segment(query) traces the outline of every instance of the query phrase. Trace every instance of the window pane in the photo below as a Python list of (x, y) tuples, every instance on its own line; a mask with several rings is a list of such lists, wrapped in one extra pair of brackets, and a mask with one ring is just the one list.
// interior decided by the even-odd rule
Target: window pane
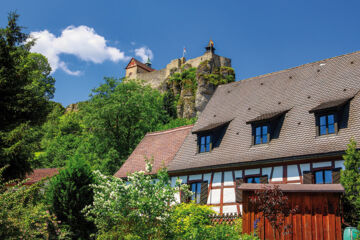
[(268, 131), (268, 126), (262, 126), (262, 135), (267, 135)]
[(325, 183), (323, 181), (323, 171), (318, 171), (316, 172), (315, 173), (315, 184), (321, 184)]
[(320, 130), (319, 135), (325, 135), (326, 133), (326, 125), (324, 126), (320, 126)]
[(320, 119), (320, 126), (326, 125), (326, 116), (321, 116)]
[(200, 148), (200, 153), (205, 152), (205, 145), (201, 145)]
[(329, 125), (331, 124), (329, 124), (328, 129), (328, 134), (335, 133), (335, 129), (334, 124)]
[(206, 136), (206, 142), (208, 145), (211, 141), (211, 136)]
[(253, 178), (247, 178), (247, 183), (253, 183)]
[(260, 178), (259, 177), (255, 177), (253, 181), (255, 183), (260, 183)]
[(201, 144), (204, 145), (205, 143), (205, 137), (201, 137)]
[(262, 143), (267, 143), (268, 141), (268, 139), (267, 135), (263, 135), (262, 139)]
[(196, 184), (191, 184), (191, 190), (193, 193), (191, 197), (191, 200), (195, 200), (196, 186)]
[(200, 193), (197, 193), (196, 196), (196, 203), (200, 203)]
[(261, 134), (261, 127), (256, 127), (256, 136), (260, 136)]
[(206, 150), (204, 151), (209, 152), (210, 150), (210, 144), (208, 142), (206, 145)]
[(201, 183), (199, 183), (201, 182), (197, 183), (197, 193), (200, 193), (201, 191)]
[(332, 182), (332, 171), (330, 170), (325, 170), (324, 173), (325, 184), (331, 184)]
[(261, 144), (261, 136), (256, 136), (255, 139), (255, 144)]
[(331, 125), (329, 124), (334, 124), (334, 115), (332, 114), (330, 115), (328, 115), (328, 124)]

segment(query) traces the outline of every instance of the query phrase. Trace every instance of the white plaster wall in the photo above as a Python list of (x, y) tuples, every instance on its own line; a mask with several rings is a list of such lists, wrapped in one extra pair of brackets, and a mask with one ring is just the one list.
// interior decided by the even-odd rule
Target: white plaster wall
[(346, 161), (342, 160), (338, 160), (340, 161), (335, 161), (335, 168), (340, 168), (341, 166), (342, 170), (345, 170), (344, 162)]
[(196, 180), (201, 180), (202, 178), (202, 174), (199, 174), (195, 175), (190, 175), (189, 177), (189, 181)]
[(237, 206), (235, 205), (231, 205), (227, 206), (223, 206), (223, 213), (237, 213)]
[(208, 204), (219, 204), (220, 202), (220, 194), (221, 190), (219, 189), (211, 189), (210, 192), (208, 202)]
[(245, 175), (249, 175), (260, 174), (260, 169), (258, 168), (256, 169), (249, 169), (245, 170)]
[(323, 162), (313, 163), (313, 168), (326, 167), (331, 167), (332, 163), (331, 165), (331, 161), (326, 161), (328, 162)]
[(220, 207), (216, 207), (215, 206), (211, 207), (212, 209), (213, 210), (219, 214), (220, 212)]
[(300, 180), (299, 172), (298, 170), (298, 166), (296, 165), (288, 165), (287, 168), (287, 180), (289, 181), (296, 180)]
[(242, 170), (238, 170), (234, 172), (235, 174), (235, 178), (242, 178)]
[(216, 172), (215, 174), (214, 172), (212, 185), (213, 187), (217, 186), (221, 186), (222, 176), (222, 172)]
[(271, 180), (274, 181), (282, 181), (283, 179), (283, 167), (281, 166), (277, 166), (279, 167), (274, 167), (273, 171), (273, 175)]
[(235, 192), (235, 188), (224, 188), (223, 191), (223, 203), (232, 203), (236, 201)]
[(232, 171), (226, 171), (228, 172), (224, 172), (224, 186), (233, 186), (234, 184), (233, 175)]

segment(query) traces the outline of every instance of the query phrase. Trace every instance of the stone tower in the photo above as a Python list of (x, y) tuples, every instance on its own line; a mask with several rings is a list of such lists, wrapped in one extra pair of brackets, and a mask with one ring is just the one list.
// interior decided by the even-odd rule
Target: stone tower
[[(177, 99), (177, 115), (181, 118), (191, 118), (200, 114), (203, 110), (213, 94), (217, 86), (224, 83), (230, 82), (235, 80), (235, 75), (234, 71), (231, 67), (231, 59), (224, 57), (215, 54), (214, 42), (211, 39), (205, 49), (205, 53), (201, 56), (187, 60), (184, 57), (172, 60), (164, 69), (158, 70), (152, 69), (150, 60), (145, 64), (133, 58), (130, 61), (126, 68), (126, 77), (132, 79), (139, 79), (143, 80), (154, 88), (158, 89), (163, 92), (168, 92), (174, 95), (175, 99)], [(192, 71), (196, 71), (196, 76), (197, 88), (191, 91), (185, 87), (185, 80), (176, 82), (172, 81), (173, 77), (177, 74), (178, 76), (185, 71), (189, 71), (189, 69)]]

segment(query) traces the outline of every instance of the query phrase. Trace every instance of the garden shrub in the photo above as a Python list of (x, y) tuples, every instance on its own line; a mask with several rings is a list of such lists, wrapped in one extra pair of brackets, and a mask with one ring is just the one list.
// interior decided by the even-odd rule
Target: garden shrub
[(51, 179), (49, 188), (47, 194), (47, 200), (50, 206), (51, 213), (55, 214), (62, 223), (63, 225), (67, 225), (72, 235), (72, 238), (81, 239), (88, 239), (91, 232), (95, 231), (95, 227), (93, 223), (87, 220), (82, 212), (82, 209), (93, 202), (93, 192), (90, 186), (93, 182), (93, 175), (89, 166), (82, 158), (75, 157), (69, 161), (66, 168), (60, 171), (58, 175)]
[(190, 203), (183, 203), (176, 206), (173, 211), (171, 217), (171, 228), (174, 234), (174, 239), (194, 239), (198, 240), (205, 239), (209, 239), (211, 235), (212, 226), (212, 222), (209, 216), (215, 214), (215, 212), (209, 206), (205, 205), (199, 205), (192, 202)]

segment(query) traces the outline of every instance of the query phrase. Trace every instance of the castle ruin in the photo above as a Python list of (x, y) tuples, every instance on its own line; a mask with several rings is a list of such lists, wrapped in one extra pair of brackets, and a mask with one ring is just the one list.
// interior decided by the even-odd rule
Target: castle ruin
[[(206, 51), (202, 56), (187, 60), (184, 57), (172, 60), (164, 69), (156, 70), (151, 67), (151, 63), (149, 59), (146, 63), (142, 63), (134, 58), (132, 58), (126, 67), (126, 73), (125, 77), (129, 79), (139, 79), (150, 85), (152, 88), (157, 89), (164, 93), (166, 92), (172, 94), (176, 102), (176, 107), (177, 117), (182, 118), (190, 118), (198, 116), (203, 110), (213, 94), (218, 85), (234, 81), (235, 77), (234, 71), (231, 67), (231, 59), (224, 57), (215, 54), (214, 42), (210, 40), (209, 44), (205, 47)], [(192, 71), (193, 75), (186, 73)], [(193, 79), (190, 78), (194, 75)]]

